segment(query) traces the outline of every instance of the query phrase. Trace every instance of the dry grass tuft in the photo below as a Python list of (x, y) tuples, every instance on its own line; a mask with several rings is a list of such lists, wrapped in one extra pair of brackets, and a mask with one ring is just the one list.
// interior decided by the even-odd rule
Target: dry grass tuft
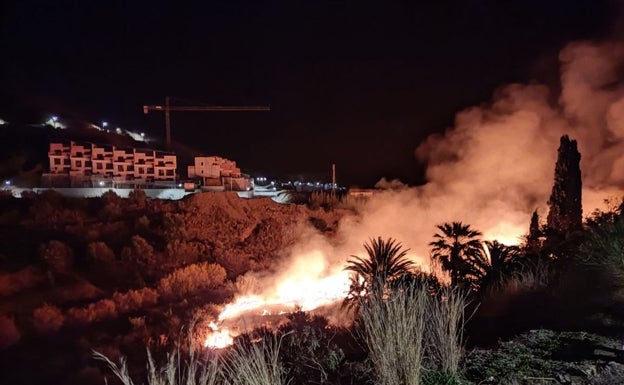
[(436, 370), (446, 373), (457, 374), (459, 370), (459, 364), (463, 354), (463, 333), (465, 322), (465, 311), (468, 301), (468, 292), (453, 287), (442, 287), (436, 295), (428, 298), (427, 305), (427, 319), (425, 331), (425, 344), (428, 358)]
[(362, 301), (360, 317), (363, 335), (365, 341), (378, 378), (378, 383), (382, 385), (416, 385), (420, 384), (421, 366), (424, 355), (423, 336), (425, 329), (425, 314), (427, 299), (427, 289), (420, 285), (412, 285), (394, 293), (388, 299), (378, 295), (371, 295), (367, 301)]
[[(149, 349), (147, 349), (147, 385), (215, 385), (219, 384), (220, 374), (216, 360), (202, 360), (199, 356), (200, 350), (191, 346), (188, 359), (182, 362), (180, 358), (180, 351), (177, 350), (167, 355), (167, 362), (160, 368), (154, 361)], [(101, 353), (93, 351), (94, 358), (104, 362), (118, 379), (125, 385), (135, 385), (128, 371), (126, 358), (122, 356), (118, 364), (116, 364), (107, 357)]]
[(281, 339), (275, 336), (269, 339), (265, 338), (259, 342), (247, 344), (238, 344), (232, 348), (230, 354), (223, 364), (223, 369), (226, 379), (225, 383), (233, 385), (279, 385), (287, 383), (284, 377), (284, 371), (279, 359), (279, 352), (281, 344)]

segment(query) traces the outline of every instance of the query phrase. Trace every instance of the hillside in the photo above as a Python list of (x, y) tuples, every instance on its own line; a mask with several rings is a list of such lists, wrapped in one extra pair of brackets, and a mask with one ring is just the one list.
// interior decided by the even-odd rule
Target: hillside
[[(1, 369), (4, 378), (11, 384), (64, 383), (101, 383), (102, 377), (91, 358), (91, 349), (97, 349), (118, 358), (121, 353), (141, 358), (146, 342), (164, 349), (175, 343), (172, 339), (192, 319), (217, 317), (219, 305), (233, 296), (237, 276), (248, 271), (264, 271), (276, 265), (300, 234), (295, 230), (309, 223), (321, 224), (327, 236), (334, 230), (340, 215), (295, 205), (280, 205), (269, 199), (243, 200), (234, 193), (198, 193), (180, 201), (148, 200), (139, 190), (126, 200), (109, 193), (100, 199), (70, 199), (49, 191), (39, 196), (32, 194), (18, 200), (5, 194), (0, 198), (0, 326), (0, 362), (13, 364)], [(41, 368), (35, 372), (28, 369), (36, 361)]]

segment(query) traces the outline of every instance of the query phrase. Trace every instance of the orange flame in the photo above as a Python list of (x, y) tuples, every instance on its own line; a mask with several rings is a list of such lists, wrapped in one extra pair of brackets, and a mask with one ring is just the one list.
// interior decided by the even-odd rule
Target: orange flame
[(226, 328), (219, 330), (219, 326), (213, 322), (210, 322), (209, 327), (214, 331), (209, 334), (204, 343), (204, 347), (215, 349), (220, 349), (229, 346), (233, 343), (233, 337), (228, 329)]
[[(206, 339), (204, 345), (208, 347), (224, 347), (232, 344), (235, 333), (231, 330), (220, 327), (224, 321), (235, 319), (246, 314), (264, 316), (271, 314), (271, 307), (289, 308), (293, 309), (297, 307), (304, 311), (310, 311), (322, 306), (332, 304), (345, 298), (349, 289), (349, 273), (340, 268), (333, 271), (328, 271), (323, 254), (317, 251), (305, 255), (298, 259), (288, 270), (284, 277), (273, 289), (262, 295), (253, 294), (239, 297), (233, 302), (226, 305), (218, 317), (219, 326), (215, 322), (211, 322), (210, 326), (213, 331)], [(282, 310), (277, 314), (284, 314)]]

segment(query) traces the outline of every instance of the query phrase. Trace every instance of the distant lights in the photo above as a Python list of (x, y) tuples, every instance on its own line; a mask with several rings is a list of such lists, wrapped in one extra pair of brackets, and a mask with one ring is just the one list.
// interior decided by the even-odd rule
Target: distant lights
[(108, 122), (107, 121), (103, 121), (102, 123), (102, 127), (104, 127), (104, 128), (108, 126)]
[(104, 186), (104, 182), (102, 181), (100, 181), (99, 184), (100, 186)]
[(7, 124), (8, 123), (4, 120), (0, 118), (0, 126), (3, 125)]
[(4, 184), (5, 186), (9, 186), (11, 185), (11, 181), (9, 180), (5, 180)]
[(122, 129), (119, 127), (116, 128), (116, 133), (119, 134), (123, 133), (122, 132)]
[(54, 115), (44, 122), (45, 125), (49, 125), (55, 128), (59, 127), (57, 123), (59, 122), (58, 116)]
[(141, 137), (145, 137), (145, 133), (143, 132), (141, 132), (140, 135)]

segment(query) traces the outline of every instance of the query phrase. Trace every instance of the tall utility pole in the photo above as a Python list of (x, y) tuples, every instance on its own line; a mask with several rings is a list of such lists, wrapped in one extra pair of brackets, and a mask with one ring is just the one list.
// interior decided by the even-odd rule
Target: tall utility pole
[(224, 112), (247, 111), (270, 111), (270, 106), (192, 106), (171, 106), (170, 101), (171, 97), (165, 97), (165, 106), (159, 105), (144, 105), (143, 110), (144, 114), (148, 114), (149, 111), (165, 111), (166, 143), (167, 149), (171, 149), (171, 122), (170, 115), (171, 111), (217, 111)]
[(332, 194), (336, 193), (335, 192), (336, 184), (336, 167), (334, 162), (332, 165)]

